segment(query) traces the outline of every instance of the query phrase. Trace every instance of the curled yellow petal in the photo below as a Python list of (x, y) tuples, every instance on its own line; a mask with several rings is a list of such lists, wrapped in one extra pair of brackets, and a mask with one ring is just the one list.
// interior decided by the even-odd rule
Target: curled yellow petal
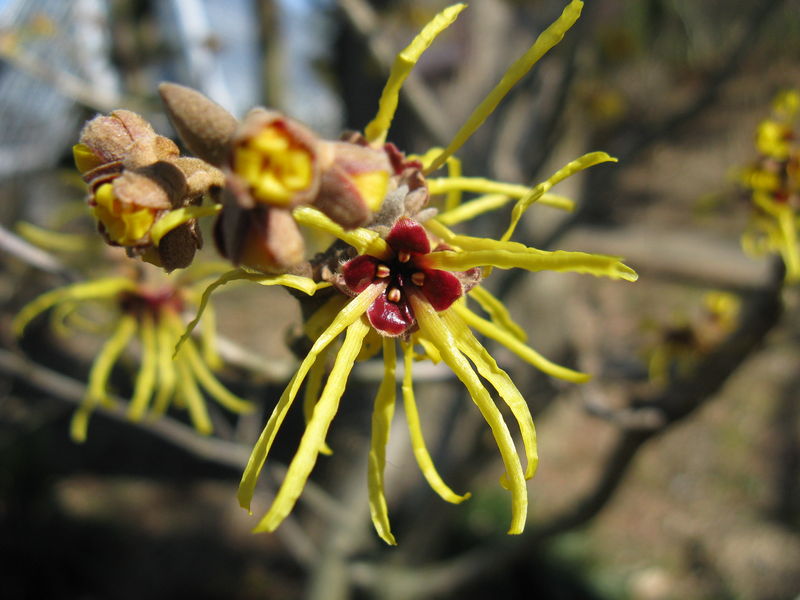
[(158, 351), (157, 374), (158, 381), (156, 394), (153, 403), (153, 414), (157, 416), (165, 414), (174, 395), (177, 383), (177, 373), (175, 363), (173, 359), (173, 352), (175, 348), (177, 337), (168, 323), (162, 321), (157, 325), (156, 334)]
[(151, 315), (144, 315), (141, 324), (141, 365), (134, 386), (133, 394), (127, 412), (128, 418), (134, 421), (141, 420), (146, 411), (155, 387), (157, 373), (158, 351), (155, 326)]
[[(222, 406), (235, 413), (248, 413), (254, 411), (254, 404), (242, 399), (232, 393), (216, 378), (202, 359), (192, 340), (188, 340), (182, 347), (186, 362), (193, 376), (206, 392)], [(178, 318), (174, 317), (173, 326), (178, 334), (182, 327)]]
[(514, 321), (505, 305), (498, 299), (482, 286), (478, 285), (473, 288), (469, 293), (469, 297), (475, 300), (488, 315), (493, 323), (505, 330), (523, 343), (527, 340), (527, 333)]
[(19, 235), (24, 239), (34, 244), (39, 247), (52, 252), (62, 252), (73, 253), (86, 251), (89, 247), (90, 242), (84, 234), (65, 233), (53, 231), (39, 227), (30, 223), (21, 221), (17, 223), (15, 227)]
[(413, 292), (408, 296), (421, 330), (440, 352), (443, 360), (453, 371), (466, 387), (472, 399), (489, 425), (500, 452), (506, 471), (506, 477), (512, 498), (512, 518), (508, 534), (518, 534), (523, 531), (527, 515), (527, 492), (524, 473), (513, 440), (500, 412), (466, 358), (458, 349), (458, 343), (453, 334), (442, 321), (431, 305), (419, 293)]
[(205, 401), (198, 387), (190, 366), (184, 357), (178, 357), (175, 361), (178, 378), (178, 385), (177, 390), (186, 405), (192, 424), (198, 432), (203, 435), (210, 435), (213, 431), (213, 427), (207, 411)]
[(269, 509), (253, 532), (274, 531), (292, 510), (315, 464), (321, 448), (324, 444), (328, 429), (338, 409), (338, 405), (362, 342), (371, 327), (360, 317), (348, 326), (344, 342), (337, 356), (328, 381), (302, 437), (298, 448), (289, 466), (284, 480)]
[(93, 281), (78, 283), (53, 290), (41, 295), (23, 307), (14, 319), (12, 325), (15, 335), (19, 336), (30, 321), (42, 312), (64, 300), (75, 301), (79, 300), (108, 298), (116, 295), (123, 291), (135, 289), (136, 285), (134, 281), (124, 278), (105, 278)]
[[(308, 378), (304, 389), (303, 406), (304, 419), (307, 425), (310, 420), (314, 409), (319, 399), (320, 393), (322, 389), (322, 382), (327, 370), (327, 360), (332, 347), (328, 346), (319, 355), (309, 371)], [(319, 451), (323, 454), (331, 455), (332, 451), (326, 442)]]
[(539, 35), (529, 50), (509, 68), (496, 86), (473, 112), (445, 150), (429, 164), (425, 165), (425, 173), (433, 172), (444, 164), (447, 158), (456, 152), (483, 123), (491, 114), (506, 95), (516, 84), (536, 63), (544, 54), (561, 41), (564, 35), (578, 19), (584, 3), (578, 0), (573, 0), (564, 10), (559, 18)]
[(534, 202), (541, 201), (542, 196), (558, 183), (580, 171), (603, 162), (617, 162), (617, 159), (604, 152), (593, 152), (584, 155), (572, 161), (560, 169), (545, 181), (537, 185), (520, 198), (512, 210), (511, 220), (509, 226), (500, 240), (504, 241), (510, 239), (523, 214)]
[(464, 271), (475, 267), (490, 266), (503, 269), (520, 268), (532, 271), (550, 270), (555, 271), (565, 271), (588, 274), (633, 282), (638, 278), (637, 274), (617, 257), (579, 252), (561, 251), (548, 252), (530, 248), (510, 242), (493, 242), (494, 249), (432, 252), (425, 257), (426, 267), (454, 271)]
[(101, 349), (94, 361), (89, 376), (86, 395), (81, 404), (74, 414), (71, 421), (70, 432), (73, 440), (80, 443), (85, 441), (88, 424), (88, 417), (97, 405), (108, 400), (106, 386), (113, 367), (137, 330), (137, 323), (134, 317), (125, 314), (120, 320), (114, 332)]
[(372, 415), (370, 451), (368, 458), (368, 486), (369, 504), (372, 521), (378, 534), (387, 544), (396, 545), (396, 541), (391, 531), (384, 488), (384, 473), (386, 461), (386, 449), (390, 435), (391, 423), (394, 413), (396, 397), (396, 348), (394, 338), (383, 337), (384, 376), (376, 396)]
[(423, 53), (431, 44), (437, 36), (454, 22), (458, 15), (467, 6), (463, 4), (456, 4), (445, 9), (434, 17), (412, 41), (407, 47), (398, 54), (393, 65), (387, 82), (380, 97), (378, 111), (375, 117), (365, 128), (365, 136), (369, 142), (376, 144), (382, 144), (385, 140), (397, 107), (401, 86)]
[(240, 269), (235, 269), (222, 274), (206, 288), (201, 297), (195, 318), (187, 324), (185, 331), (176, 344), (175, 353), (179, 350), (182, 345), (190, 336), (202, 317), (212, 293), (218, 288), (233, 281), (242, 280), (253, 281), (265, 286), (279, 285), (299, 290), (309, 295), (313, 295), (316, 290), (329, 285), (325, 283), (318, 284), (309, 278), (295, 275), (287, 274), (272, 276), (266, 276), (262, 273), (256, 273)]
[(458, 344), (458, 349), (466, 355), (473, 363), (482, 377), (489, 381), (510, 409), (518, 424), (525, 449), (527, 464), (525, 475), (526, 480), (532, 478), (538, 465), (537, 440), (532, 416), (525, 400), (506, 372), (499, 367), (494, 359), (475, 337), (466, 324), (454, 311), (448, 310), (439, 314), (446, 326), (451, 329)]
[(435, 467), (426, 446), (414, 394), (412, 377), (413, 369), (413, 347), (409, 344), (404, 344), (404, 375), (402, 383), (402, 392), (407, 423), (408, 424), (413, 453), (420, 469), (431, 488), (445, 501), (457, 504), (471, 497), (469, 491), (462, 495), (456, 494), (442, 479)]
[(578, 372), (556, 364), (547, 359), (502, 328), (478, 316), (461, 303), (455, 303), (452, 308), (469, 326), (483, 335), (500, 343), (524, 360), (545, 373), (554, 377), (576, 383), (582, 383), (587, 381), (592, 377), (587, 374)]
[[(471, 177), (446, 177), (435, 179), (427, 179), (430, 193), (434, 194), (451, 193), (455, 191), (464, 191), (484, 194), (501, 195), (516, 198), (524, 198), (531, 192), (531, 188), (524, 185), (499, 182), (483, 178)], [(562, 196), (546, 195), (542, 192), (536, 196), (535, 200), (539, 203), (563, 210), (570, 211), (574, 210), (574, 202)], [(485, 199), (482, 205), (461, 209), (464, 213), (469, 210), (479, 214), (503, 205), (505, 201), (500, 203), (496, 200), (489, 204)], [(447, 206), (447, 211), (454, 210), (457, 208)]]
[(385, 288), (381, 285), (371, 285), (359, 295), (351, 300), (339, 313), (326, 330), (321, 333), (285, 389), (277, 403), (252, 451), (242, 477), (237, 495), (241, 507), (249, 510), (259, 475), (277, 433), (307, 373), (321, 352), (325, 348), (343, 331), (362, 316), (375, 299)]
[(798, 248), (798, 240), (797, 231), (793, 209), (787, 206), (782, 208), (777, 217), (779, 226), (783, 239), (783, 243), (781, 249), (781, 253), (786, 266), (786, 282), (795, 282), (800, 280), (800, 252)]

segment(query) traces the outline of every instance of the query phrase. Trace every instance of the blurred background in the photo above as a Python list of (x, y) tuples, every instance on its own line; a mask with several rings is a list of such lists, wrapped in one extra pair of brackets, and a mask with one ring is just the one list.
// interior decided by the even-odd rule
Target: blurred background
[[(501, 465), (488, 430), (460, 384), (445, 368), (421, 368), (414, 377), (428, 443), (447, 482), (474, 495), (461, 506), (446, 505), (428, 488), (413, 462), (401, 413), (391, 434), (386, 495), (399, 548), (385, 547), (370, 528), (365, 479), (371, 405), (383, 370), (380, 362), (358, 364), (329, 437), (335, 455), (320, 460), (295, 514), (273, 535), (250, 535), (254, 520), (236, 505), (235, 491), (251, 446), (296, 362), (286, 342), (301, 322), (294, 300), (282, 290), (243, 285), (217, 295), (217, 319), (230, 365), (221, 377), (234, 391), (260, 404), (259, 414), (223, 423), (214, 438), (195, 436), (176, 414), (161, 423), (130, 424), (113, 412), (94, 416), (85, 445), (69, 440), (69, 420), (100, 342), (91, 335), (58, 336), (41, 318), (16, 340), (10, 322), (23, 303), (56, 286), (109, 272), (115, 259), (97, 244), (70, 152), (84, 121), (97, 113), (125, 107), (147, 116), (159, 133), (174, 137), (157, 99), (156, 84), (167, 79), (197, 88), (240, 117), (256, 104), (278, 108), (332, 139), (371, 120), (392, 59), (444, 2), (351, 0), (1, 0), (0, 5), (0, 341), (0, 592), (4, 598), (424, 598), (769, 599), (800, 598), (800, 304), (797, 289), (782, 286), (779, 260), (745, 256), (738, 242), (752, 211), (736, 174), (755, 159), (754, 132), (778, 91), (800, 85), (800, 4), (795, 0), (589, 0), (579, 22), (512, 93), (460, 153), (466, 174), (532, 185), (585, 151), (604, 150), (620, 159), (571, 178), (554, 191), (575, 198), (579, 210), (567, 215), (543, 207), (529, 211), (516, 238), (536, 247), (618, 254), (641, 275), (635, 285), (570, 274), (496, 274), (486, 282), (529, 333), (531, 345), (553, 360), (590, 372), (594, 379), (582, 387), (546, 378), (501, 348), (494, 354), (529, 401), (539, 433), (541, 469), (529, 486), (531, 508), (525, 535), (507, 538), (508, 496), (498, 483)], [(407, 83), (389, 139), (410, 153), (445, 144), (509, 65), (564, 8), (563, 0), (476, 0), (427, 52)], [(279, 439), (255, 508), (263, 511), (303, 428), (297, 413)], [(495, 236), (506, 228), (508, 210), (472, 222), (466, 231)], [(40, 248), (22, 223), (60, 232)], [(123, 397), (131, 375), (123, 361), (116, 374)]]

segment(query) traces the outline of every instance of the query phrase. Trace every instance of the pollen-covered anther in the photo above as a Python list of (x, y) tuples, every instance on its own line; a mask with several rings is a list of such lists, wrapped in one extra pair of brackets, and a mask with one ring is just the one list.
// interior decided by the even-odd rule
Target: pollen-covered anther
[(425, 279), (425, 275), (423, 271), (418, 271), (411, 274), (411, 279), (412, 283), (418, 287), (424, 286)]
[(383, 264), (379, 264), (376, 268), (375, 273), (376, 278), (388, 278), (391, 274), (391, 269), (387, 265)]
[(400, 302), (402, 296), (401, 292), (399, 288), (393, 288), (388, 289), (386, 296), (387, 300), (391, 302), (396, 303)]
[(397, 259), (400, 263), (404, 263), (409, 262), (409, 261), (411, 257), (410, 253), (405, 251), (399, 251), (397, 254)]

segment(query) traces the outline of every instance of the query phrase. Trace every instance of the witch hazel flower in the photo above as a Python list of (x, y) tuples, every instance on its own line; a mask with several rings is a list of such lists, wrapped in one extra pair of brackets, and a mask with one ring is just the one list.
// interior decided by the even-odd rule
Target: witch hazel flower
[[(274, 531), (292, 510), (319, 457), (332, 451), (325, 440), (355, 362), (382, 354), (384, 373), (374, 404), (367, 476), (370, 512), (378, 536), (394, 545), (384, 488), (386, 449), (397, 399), (397, 362), (405, 365), (400, 388), (414, 456), (426, 481), (445, 501), (459, 503), (470, 496), (454, 492), (440, 476), (427, 449), (414, 394), (412, 363), (421, 359), (448, 365), (488, 424), (506, 470), (500, 482), (510, 493), (512, 513), (509, 534), (522, 533), (527, 516), (527, 480), (535, 474), (538, 460), (534, 422), (525, 398), (477, 337), (476, 333), (500, 344), (546, 374), (577, 383), (590, 376), (551, 362), (527, 344), (527, 336), (504, 305), (481, 284), (496, 269), (554, 270), (636, 281), (636, 273), (617, 257), (566, 251), (543, 251), (511, 240), (522, 217), (534, 204), (571, 211), (574, 202), (550, 191), (561, 181), (589, 167), (616, 160), (603, 152), (589, 152), (566, 165), (534, 187), (463, 176), (456, 153), (497, 107), (502, 99), (545, 53), (552, 49), (579, 18), (583, 2), (571, 0), (558, 18), (509, 69), (444, 148), (433, 148), (419, 155), (409, 155), (387, 140), (403, 82), (434, 39), (454, 22), (466, 5), (457, 3), (437, 14), (396, 58), (373, 119), (361, 133), (348, 133), (335, 141), (323, 139), (285, 115), (257, 107), (240, 122), (197, 91), (170, 83), (159, 88), (170, 119), (188, 150), (222, 174), (221, 190), (214, 195), (215, 241), (219, 252), (238, 268), (225, 273), (207, 287), (197, 303), (198, 312), (177, 343), (186, 345), (214, 290), (232, 281), (245, 280), (291, 288), (299, 298), (310, 348), (278, 400), (250, 456), (239, 487), (239, 504), (250, 511), (258, 479), (286, 415), (301, 394), (306, 427), (282, 484), (254, 531)], [(452, 227), (513, 202), (509, 225), (499, 240), (457, 233)], [(337, 240), (326, 251), (308, 260), (301, 227), (329, 235)], [(490, 389), (509, 410), (522, 440), (523, 457), (518, 454), (513, 435)], [(444, 196), (443, 202), (432, 208), (432, 196)], [(478, 194), (465, 202), (464, 193)]]
[(126, 400), (125, 415), (133, 423), (148, 418), (157, 418), (173, 407), (184, 410), (198, 433), (209, 436), (213, 430), (205, 395), (232, 413), (250, 413), (255, 406), (231, 393), (213, 372), (223, 365), (215, 349), (214, 313), (208, 310), (199, 345), (192, 339), (186, 339), (180, 352), (175, 352), (185, 328), (182, 316), (185, 309), (199, 302), (196, 273), (184, 270), (179, 278), (151, 272), (148, 277), (143, 269), (124, 276), (105, 277), (53, 289), (34, 299), (19, 312), (13, 323), (14, 332), (20, 337), (33, 319), (50, 310), (52, 329), (70, 336), (76, 330), (97, 334), (97, 321), (81, 316), (82, 309), (91, 304), (111, 333), (105, 340), (90, 369), (86, 394), (72, 417), (70, 432), (74, 442), (86, 441), (90, 416), (99, 407), (118, 408), (110, 390), (110, 381), (113, 368), (128, 353), (137, 357), (131, 396)]
[(442, 311), (450, 307), (464, 293), (462, 281), (475, 280), (479, 277), (479, 271), (453, 273), (429, 267), (428, 255), (431, 251), (431, 244), (426, 231), (420, 224), (407, 217), (401, 217), (394, 225), (386, 237), (388, 248), (386, 258), (382, 260), (370, 255), (360, 255), (341, 266), (341, 277), (345, 292), (357, 295), (370, 286), (381, 288), (381, 292), (365, 312), (369, 322), (376, 331), (383, 335), (394, 337), (409, 332), (416, 324), (410, 302), (411, 295), (420, 293), (435, 310)]

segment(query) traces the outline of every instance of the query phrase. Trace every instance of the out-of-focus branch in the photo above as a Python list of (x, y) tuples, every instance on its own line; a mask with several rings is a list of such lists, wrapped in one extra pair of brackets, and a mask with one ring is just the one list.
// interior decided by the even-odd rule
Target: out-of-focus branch
[(635, 398), (631, 405), (658, 408), (663, 420), (660, 427), (623, 429), (597, 480), (588, 493), (561, 514), (547, 523), (531, 526), (524, 535), (483, 546), (435, 566), (429, 566), (423, 571), (395, 567), (379, 567), (366, 563), (355, 564), (353, 572), (356, 581), (364, 587), (384, 590), (402, 589), (408, 597), (422, 598), (453, 591), (492, 572), (505, 568), (551, 538), (586, 524), (604, 508), (617, 490), (634, 458), (645, 442), (669, 430), (672, 425), (692, 414), (713, 396), (745, 359), (758, 349), (765, 337), (777, 323), (782, 312), (781, 287), (782, 274), (777, 274), (769, 287), (750, 293), (743, 308), (740, 328), (700, 362), (691, 374), (675, 381), (665, 390), (648, 397)]
[(51, 254), (31, 244), (4, 227), (0, 224), (0, 249), (14, 256), (25, 263), (33, 267), (52, 274), (60, 276), (69, 281), (76, 281), (78, 276)]

